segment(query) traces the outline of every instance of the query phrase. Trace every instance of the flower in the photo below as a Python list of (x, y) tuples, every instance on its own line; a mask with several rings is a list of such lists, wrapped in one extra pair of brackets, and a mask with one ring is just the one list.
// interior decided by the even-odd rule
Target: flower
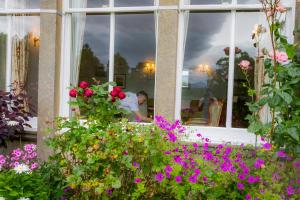
[(275, 10), (281, 13), (283, 13), (287, 11), (287, 9), (280, 3), (278, 3), (275, 9), (277, 9)]
[(241, 183), (237, 183), (237, 186), (238, 190), (244, 190), (244, 185)]
[(246, 200), (251, 200), (251, 195), (249, 194), (248, 193), (245, 197)]
[(36, 150), (36, 145), (34, 144), (26, 144), (25, 146), (24, 144), (24, 149), (27, 153), (31, 153)]
[(205, 182), (208, 180), (206, 176), (203, 176), (202, 180)]
[(278, 153), (277, 151), (277, 156), (281, 158), (285, 158), (286, 156), (285, 152), (283, 151), (279, 151)]
[(30, 200), (30, 198), (22, 197), (17, 200)]
[(269, 53), (269, 57), (274, 60), (274, 59), (279, 63), (283, 64), (287, 62), (288, 60), (288, 56), (285, 52), (281, 52), (277, 50), (276, 52), (275, 50), (275, 54), (273, 51)]
[(172, 167), (169, 166), (171, 165), (167, 165), (164, 170), (165, 170), (166, 173), (171, 173), (173, 171)]
[(141, 183), (142, 179), (141, 181), (141, 178), (136, 178), (135, 181), (136, 184)]
[(113, 91), (117, 92), (115, 93), (120, 93), (122, 90), (123, 89), (119, 86), (115, 86), (114, 88), (113, 86)]
[(139, 168), (140, 166), (140, 164), (139, 163), (134, 161), (133, 164), (133, 165), (135, 168)]
[(39, 164), (35, 162), (36, 163), (32, 163), (30, 167), (30, 169), (31, 171), (37, 169), (39, 166)]
[(84, 96), (87, 97), (91, 97), (93, 95), (93, 91), (90, 89), (86, 89), (84, 92)]
[(197, 183), (197, 175), (191, 175), (189, 178), (190, 183), (194, 183), (193, 184)]
[(28, 166), (24, 164), (19, 164), (15, 166), (14, 169), (17, 174), (25, 173), (29, 173), (30, 170)]
[(177, 183), (181, 183), (182, 181), (182, 177), (181, 176), (177, 176), (176, 175), (175, 180)]
[(255, 161), (254, 166), (254, 168), (258, 169), (264, 167), (265, 162), (263, 162), (265, 161), (259, 158)]
[(298, 161), (294, 163), (295, 168), (300, 168), (300, 161)]
[(113, 89), (110, 93), (110, 96), (115, 97), (119, 96), (118, 95), (118, 92), (114, 90)]
[(155, 177), (156, 181), (161, 182), (164, 180), (164, 175), (161, 173), (157, 173)]
[(83, 81), (81, 83), (80, 81), (79, 87), (83, 89), (86, 89), (89, 85), (87, 82)]
[(295, 192), (293, 187), (292, 186), (288, 186), (286, 189), (287, 194), (290, 196), (294, 194)]
[(268, 150), (269, 150), (273, 147), (272, 146), (270, 143), (267, 143), (263, 144), (263, 149)]
[(243, 70), (248, 70), (250, 66), (250, 62), (247, 60), (242, 60), (239, 64), (240, 68)]
[(201, 172), (200, 169), (195, 169), (194, 171), (195, 175), (198, 175), (196, 176), (200, 175)]
[(126, 98), (126, 94), (122, 92), (121, 91), (118, 95), (118, 96), (121, 100), (125, 98)]
[(179, 163), (180, 163), (182, 159), (181, 158), (178, 154), (177, 156), (174, 156), (173, 160), (174, 158), (174, 162)]
[(258, 176), (254, 177), (256, 176), (249, 176), (248, 179), (248, 183), (251, 184), (255, 183), (260, 181), (260, 177)]
[(71, 89), (69, 92), (69, 96), (75, 98), (76, 98), (78, 93), (76, 89)]
[(176, 135), (172, 133), (168, 133), (169, 140), (172, 142), (176, 142), (177, 140), (177, 139)]

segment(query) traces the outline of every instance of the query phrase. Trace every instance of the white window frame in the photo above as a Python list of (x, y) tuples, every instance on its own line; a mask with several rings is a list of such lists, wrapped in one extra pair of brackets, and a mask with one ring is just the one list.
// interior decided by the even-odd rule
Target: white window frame
[[(213, 143), (228, 142), (235, 144), (248, 144), (257, 145), (260, 141), (254, 134), (247, 131), (247, 129), (241, 128), (233, 128), (232, 125), (233, 90), (234, 90), (234, 58), (235, 54), (234, 49), (235, 49), (236, 17), (236, 11), (257, 11), (262, 10), (261, 4), (249, 4), (247, 5), (237, 4), (237, 0), (232, 0), (232, 4), (206, 5), (185, 5), (184, 0), (180, 0), (179, 11), (180, 9), (179, 18), (179, 22), (177, 58), (177, 71), (176, 94), (175, 113), (176, 119), (181, 119), (181, 109), (182, 87), (182, 74), (184, 58), (183, 45), (184, 47), (184, 30), (186, 26), (185, 23), (184, 13), (191, 11), (226, 11), (231, 12), (231, 24), (230, 47), (229, 61), (228, 84), (227, 104), (226, 123), (226, 127), (189, 126), (186, 126), (188, 135), (187, 141), (192, 141), (197, 140), (194, 133), (201, 133), (202, 135), (211, 139)], [(293, 42), (293, 32), (295, 24), (296, 0), (291, 0), (289, 5), (284, 4), (288, 9), (286, 25), (286, 31), (289, 42)]]
[[(12, 79), (12, 17), (15, 15), (25, 14), (32, 15), (36, 15), (40, 16), (41, 13), (50, 13), (54, 14), (58, 12), (57, 11), (53, 9), (12, 9), (8, 7), (8, 1), (10, 0), (6, 0), (5, 3), (4, 8), (0, 8), (0, 16), (5, 16), (7, 19), (7, 30), (6, 51), (6, 80), (5, 87), (7, 92), (8, 90), (9, 92)], [(36, 132), (37, 130), (37, 121), (38, 117), (29, 118), (31, 119), (28, 123), (33, 127), (31, 128), (24, 127), (26, 131), (31, 131)]]
[[(157, 11), (160, 9), (166, 9), (175, 8), (172, 6), (165, 6), (162, 8), (159, 4), (159, 0), (153, 0), (154, 4), (153, 6), (127, 7), (114, 7), (114, 0), (109, 0), (109, 7), (89, 8), (70, 8), (69, 0), (63, 0), (62, 31), (62, 37), (61, 66), (60, 93), (60, 116), (66, 117), (70, 117), (70, 108), (68, 104), (70, 98), (68, 92), (68, 88), (71, 82), (70, 78), (71, 70), (70, 64), (71, 62), (71, 54), (70, 50), (71, 44), (71, 21), (72, 13), (85, 13), (110, 14), (110, 33), (109, 56), (109, 80), (111, 83), (114, 79), (114, 57), (115, 49), (114, 51), (115, 43), (115, 13), (154, 13), (155, 19), (155, 25), (157, 28)], [(157, 64), (157, 31), (156, 34), (156, 50), (155, 54), (156, 56), (155, 60), (155, 64)], [(155, 79), (156, 81), (156, 74)]]

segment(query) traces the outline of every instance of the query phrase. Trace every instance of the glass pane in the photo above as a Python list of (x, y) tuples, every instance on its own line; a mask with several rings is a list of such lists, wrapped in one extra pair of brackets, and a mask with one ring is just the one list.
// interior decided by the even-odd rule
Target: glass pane
[(7, 33), (7, 18), (4, 16), (0, 16), (0, 90), (5, 90), (6, 82), (6, 51)]
[(109, 0), (70, 0), (70, 7), (73, 8), (89, 8), (104, 7), (108, 7), (109, 5)]
[(13, 16), (12, 21), (12, 27), (13, 31), (12, 36), (12, 79), (14, 83), (18, 83), (24, 90), (29, 96), (28, 101), (28, 105), (26, 105), (35, 117), (37, 115), (38, 103), (38, 82), (39, 60), (40, 32), (40, 16)]
[[(123, 88), (125, 92), (130, 92), (128, 96), (134, 97), (138, 91), (145, 91), (149, 97), (143, 104), (139, 105), (139, 110), (144, 116), (153, 117), (154, 103), (154, 95), (155, 73), (155, 54), (156, 50), (155, 39), (155, 27), (154, 14), (124, 14), (116, 15), (116, 27), (115, 50), (115, 59), (114, 78), (117, 84)], [(135, 98), (134, 104), (138, 107)], [(130, 119), (134, 121), (134, 116)]]
[(120, 7), (135, 6), (153, 6), (154, 4), (154, 0), (115, 0), (115, 6)]
[[(248, 94), (248, 90), (247, 87), (250, 86), (252, 88), (256, 87), (256, 92), (263, 82), (260, 82), (258, 78), (262, 81), (264, 76), (262, 69), (263, 60), (258, 58), (258, 53), (259, 49), (254, 47), (255, 40), (252, 40), (252, 32), (255, 26), (262, 23), (265, 28), (266, 26), (265, 16), (263, 13), (253, 12), (237, 12), (236, 21), (236, 36), (235, 41), (237, 50), (235, 56), (235, 65), (234, 84), (233, 107), (233, 113), (232, 126), (238, 128), (248, 128), (248, 122), (245, 118), (249, 113), (249, 109), (245, 104), (254, 100), (255, 97), (251, 98)], [(259, 45), (257, 45), (260, 49), (265, 48), (269, 49), (269, 44), (268, 33), (264, 33), (259, 38)]]
[(8, 0), (8, 6), (9, 8), (20, 9), (37, 9), (41, 8), (41, 1), (43, 0)]
[(3, 9), (5, 6), (5, 0), (0, 0), (0, 9)]
[(188, 5), (189, 1), (191, 5), (198, 5), (213, 4), (231, 4), (232, 0), (185, 0)]
[[(83, 14), (72, 14), (72, 34), (73, 36), (72, 41), (73, 57), (72, 59), (74, 67), (79, 65), (79, 69), (73, 69), (80, 73), (76, 76), (78, 76), (78, 82), (82, 81), (93, 82), (93, 78), (103, 83), (108, 81), (109, 46), (110, 20), (109, 15), (86, 15), (83, 25), (82, 23), (77, 17)], [(80, 33), (82, 34), (75, 34)]]
[[(261, 4), (260, 1), (261, 0), (237, 0), (237, 3), (240, 4)], [(279, 2), (286, 4), (291, 2), (293, 1), (287, 0), (282, 0)]]
[(182, 79), (182, 99), (181, 112), (182, 120), (188, 125), (217, 126), (225, 126), (226, 114), (228, 71), (229, 63), (224, 54), (224, 49), (229, 46), (231, 21), (230, 13), (221, 12), (217, 13), (190, 13), (187, 31)]

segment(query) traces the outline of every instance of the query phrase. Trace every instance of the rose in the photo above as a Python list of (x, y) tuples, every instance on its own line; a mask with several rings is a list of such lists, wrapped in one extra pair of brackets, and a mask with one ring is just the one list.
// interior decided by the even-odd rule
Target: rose
[(287, 10), (283, 5), (279, 3), (276, 7), (276, 11), (277, 11), (281, 13), (283, 13), (287, 11)]
[(277, 62), (282, 64), (287, 62), (288, 60), (288, 56), (285, 52), (281, 52), (277, 50), (276, 52), (275, 50), (275, 55), (273, 51), (269, 53), (269, 57), (274, 60), (274, 58)]
[(110, 96), (115, 98), (116, 97), (118, 96), (118, 92), (115, 90), (114, 90), (110, 92)]
[(114, 88), (113, 86), (113, 91), (118, 92), (116, 93), (120, 93), (122, 90), (123, 89), (119, 86), (115, 86)]
[(69, 92), (69, 96), (75, 98), (76, 98), (78, 93), (76, 89), (71, 89)]
[(86, 89), (84, 92), (84, 96), (86, 97), (90, 97), (94, 94), (92, 90), (90, 89)]
[(90, 85), (86, 82), (84, 81), (83, 81), (79, 84), (79, 86), (80, 88), (85, 89)]
[(122, 92), (121, 91), (118, 95), (118, 96), (121, 100), (125, 98), (126, 98), (126, 94)]
[(250, 66), (250, 62), (247, 60), (242, 60), (239, 64), (240, 68), (243, 70), (248, 70)]

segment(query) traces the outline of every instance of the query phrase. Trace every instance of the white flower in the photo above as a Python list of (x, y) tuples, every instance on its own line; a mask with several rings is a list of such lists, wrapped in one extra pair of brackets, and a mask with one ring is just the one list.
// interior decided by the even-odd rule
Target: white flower
[(25, 173), (29, 173), (30, 171), (29, 167), (27, 165), (23, 164), (18, 164), (20, 165), (15, 166), (14, 170), (15, 170), (17, 174)]
[(20, 197), (22, 198), (17, 199), (20, 200), (30, 200), (30, 198)]
[(0, 200), (5, 200), (5, 198), (4, 197), (0, 197)]

